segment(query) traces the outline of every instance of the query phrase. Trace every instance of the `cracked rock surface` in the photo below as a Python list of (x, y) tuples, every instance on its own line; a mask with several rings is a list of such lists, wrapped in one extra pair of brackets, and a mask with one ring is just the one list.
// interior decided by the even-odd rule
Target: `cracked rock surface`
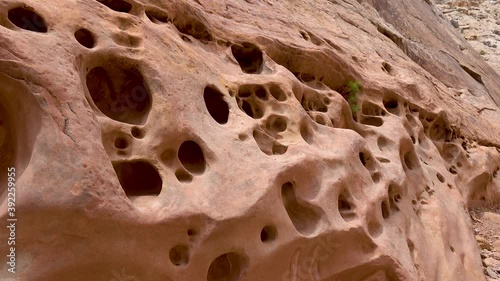
[[(209, 281), (308, 280), (486, 280), (469, 209), (500, 204), (500, 77), (437, 10), (430, 1), (404, 0), (313, 1), (237, 0), (214, 1), (104, 0), (94, 1), (0, 0), (0, 170), (15, 166), (17, 178), (17, 280), (204, 280)], [(6, 172), (0, 175), (0, 219), (8, 219)], [(12, 278), (5, 263), (1, 264), (0, 278)], [(8, 243), (0, 243), (0, 253), (8, 252)], [(0, 241), (7, 241), (8, 233), (0, 232)]]

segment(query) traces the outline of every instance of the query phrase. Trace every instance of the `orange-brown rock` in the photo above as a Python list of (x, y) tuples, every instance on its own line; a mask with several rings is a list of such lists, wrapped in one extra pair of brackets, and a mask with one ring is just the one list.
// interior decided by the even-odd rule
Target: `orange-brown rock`
[[(295, 1), (259, 0), (236, 1), (180, 0), (18, 1), (0, 0), (0, 92), (1, 222), (8, 219), (7, 167), (16, 167), (16, 274), (8, 272), (10, 265), (2, 261), (0, 277), (18, 280), (172, 280), (241, 281), (420, 280), (485, 280), (480, 255), (466, 207), (500, 203), (500, 78), (436, 10), (430, 1), (339, 0)], [(8, 232), (0, 232), (0, 253), (9, 253)]]

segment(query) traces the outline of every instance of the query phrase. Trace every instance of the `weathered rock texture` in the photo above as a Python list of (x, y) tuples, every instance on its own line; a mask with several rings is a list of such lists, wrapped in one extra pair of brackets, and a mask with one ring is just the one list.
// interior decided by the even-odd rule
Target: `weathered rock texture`
[(484, 57), (497, 73), (500, 73), (500, 1), (496, 0), (436, 0), (437, 6), (442, 12), (447, 19), (449, 19), (453, 26), (462, 33), (464, 37), (472, 45), (474, 49)]
[[(500, 203), (500, 111), (500, 78), (429, 3), (421, 0), (382, 1), (280, 1), (270, 0), (180, 1), (129, 0), (97, 1), (0, 0), (0, 101), (2, 170), (11, 165), (17, 167), (17, 274), (11, 276), (2, 262), (0, 277), (24, 280), (295, 280), (485, 280), (479, 252), (466, 207)], [(1, 220), (6, 220), (6, 180), (2, 177)], [(7, 243), (1, 243), (1, 253), (7, 252)], [(7, 233), (1, 232), (0, 241), (7, 241)]]

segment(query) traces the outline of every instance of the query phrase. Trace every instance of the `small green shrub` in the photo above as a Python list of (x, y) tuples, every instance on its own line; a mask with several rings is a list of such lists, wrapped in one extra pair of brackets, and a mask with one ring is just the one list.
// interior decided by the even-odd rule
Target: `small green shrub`
[(347, 85), (350, 92), (351, 93), (358, 93), (360, 90), (361, 85), (359, 81), (349, 81)]
[(343, 87), (342, 88), (341, 93), (344, 98), (346, 99), (350, 106), (353, 114), (359, 111), (359, 106), (357, 101), (358, 97), (358, 93), (360, 92), (361, 84), (359, 81), (350, 81)]
[(487, 53), (483, 50), (481, 50), (480, 53), (480, 55), (484, 55)]

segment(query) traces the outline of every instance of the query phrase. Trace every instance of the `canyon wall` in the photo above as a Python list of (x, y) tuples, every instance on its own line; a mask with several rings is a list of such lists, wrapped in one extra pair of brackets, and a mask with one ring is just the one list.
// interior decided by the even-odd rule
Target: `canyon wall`
[[(500, 77), (460, 35), (429, 0), (334, 0), (228, 0), (218, 1), (102, 0), (96, 1), (0, 0), (0, 169), (16, 168), (16, 274), (9, 273), (5, 261), (0, 267), (0, 277), (16, 280), (231, 280), (315, 280), (486, 280), (467, 207), (499, 205), (500, 199)], [(0, 220), (9, 219), (7, 171), (0, 174)], [(9, 253), (8, 233), (0, 232), (0, 253)]]

